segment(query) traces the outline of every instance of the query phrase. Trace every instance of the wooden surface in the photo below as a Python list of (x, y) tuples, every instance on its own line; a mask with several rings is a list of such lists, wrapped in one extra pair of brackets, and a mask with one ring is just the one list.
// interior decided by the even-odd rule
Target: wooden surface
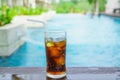
[(4, 68), (0, 68), (0, 80), (120, 80), (120, 68), (104, 67), (98, 67), (100, 68), (96, 67), (75, 67), (67, 68), (67, 76), (61, 79), (51, 79), (47, 77), (46, 76), (46, 69), (41, 67), (40, 68), (36, 67), (29, 67), (13, 68), (8, 68), (2, 67)]

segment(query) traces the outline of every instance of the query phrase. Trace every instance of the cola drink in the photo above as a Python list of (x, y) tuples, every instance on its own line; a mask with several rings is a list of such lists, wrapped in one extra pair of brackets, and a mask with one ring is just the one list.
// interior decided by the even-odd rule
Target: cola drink
[(65, 62), (66, 58), (66, 39), (64, 38), (60, 38), (54, 39), (50, 38), (52, 39), (49, 38), (46, 38), (45, 40), (46, 54), (47, 66), (47, 70), (46, 68), (48, 77), (54, 77), (52, 78), (56, 77), (54, 78), (60, 77), (60, 78), (65, 76), (66, 74), (66, 63), (65, 65), (66, 61)]

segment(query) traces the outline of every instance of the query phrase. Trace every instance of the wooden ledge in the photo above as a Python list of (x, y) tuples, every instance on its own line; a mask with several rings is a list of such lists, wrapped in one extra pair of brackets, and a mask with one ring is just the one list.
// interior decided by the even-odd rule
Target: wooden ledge
[[(14, 78), (18, 78), (18, 79), (14, 79), (16, 80), (120, 80), (120, 68), (118, 67), (68, 67), (67, 70), (67, 76), (61, 79), (53, 79), (46, 77), (46, 68), (42, 67), (38, 68), (40, 67), (27, 67), (13, 68), (9, 68), (1, 67), (0, 70), (0, 74), (0, 80), (4, 80), (2, 79), (4, 77), (1, 77), (2, 76), (4, 75), (5, 80), (7, 79), (7, 80), (14, 80), (13, 77)], [(9, 79), (8, 79), (7, 78), (9, 77)]]

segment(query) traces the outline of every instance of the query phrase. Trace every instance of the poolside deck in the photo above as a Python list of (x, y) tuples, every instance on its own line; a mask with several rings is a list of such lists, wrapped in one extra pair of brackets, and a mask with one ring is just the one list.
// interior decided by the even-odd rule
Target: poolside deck
[(118, 13), (100, 13), (107, 16), (117, 17), (120, 18), (120, 14)]
[(35, 15), (25, 16), (27, 15), (16, 16), (13, 18), (12, 23), (24, 23), (24, 25), (28, 28), (37, 28), (44, 27), (47, 22), (48, 21), (52, 19), (56, 14), (56, 12), (54, 11), (50, 11), (43, 13), (39, 15)]

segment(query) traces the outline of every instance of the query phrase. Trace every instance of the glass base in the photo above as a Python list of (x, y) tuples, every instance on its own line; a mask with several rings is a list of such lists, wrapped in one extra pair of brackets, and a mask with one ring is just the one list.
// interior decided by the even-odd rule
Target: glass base
[(47, 73), (47, 76), (51, 78), (57, 78), (55, 79), (59, 78), (62, 78), (66, 76), (66, 73), (58, 75), (54, 75)]

